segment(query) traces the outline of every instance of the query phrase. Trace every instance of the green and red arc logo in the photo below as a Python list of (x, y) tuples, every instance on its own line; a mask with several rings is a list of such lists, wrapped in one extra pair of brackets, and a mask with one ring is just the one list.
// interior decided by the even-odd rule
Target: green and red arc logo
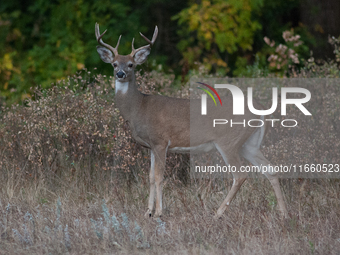
[[(217, 97), (218, 98), (221, 105), (222, 107), (222, 102), (220, 97), (216, 90), (211, 86), (207, 84), (201, 82), (197, 82), (197, 83), (205, 86), (210, 89), (210, 90), (214, 92), (214, 93)], [(197, 88), (202, 90), (208, 94), (213, 100), (215, 104), (216, 107), (217, 105), (216, 101), (215, 99), (211, 92), (209, 90), (199, 87), (197, 87)]]

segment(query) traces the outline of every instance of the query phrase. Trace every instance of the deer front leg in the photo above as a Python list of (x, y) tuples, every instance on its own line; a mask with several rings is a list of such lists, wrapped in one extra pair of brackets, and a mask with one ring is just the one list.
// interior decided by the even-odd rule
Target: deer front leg
[(148, 209), (146, 213), (145, 212), (145, 217), (148, 218), (152, 216), (152, 213), (154, 205), (155, 194), (156, 190), (155, 181), (155, 156), (153, 151), (151, 149), (151, 167), (149, 175), (150, 185), (150, 192), (149, 196)]
[(164, 176), (166, 149), (160, 146), (151, 150), (151, 162), (150, 177), (149, 175), (150, 181), (150, 193), (149, 198), (148, 209), (144, 217), (151, 217), (154, 205), (154, 201), (156, 196), (156, 206), (155, 217), (158, 217), (162, 215), (162, 192)]
[(162, 214), (162, 194), (164, 175), (165, 164), (166, 154), (166, 148), (161, 146), (157, 146), (154, 150), (155, 167), (154, 168), (155, 172), (155, 176), (156, 196), (156, 204), (155, 217), (160, 217)]

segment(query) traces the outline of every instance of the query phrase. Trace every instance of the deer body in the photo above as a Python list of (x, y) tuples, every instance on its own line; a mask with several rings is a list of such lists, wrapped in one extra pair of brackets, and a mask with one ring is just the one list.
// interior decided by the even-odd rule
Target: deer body
[[(107, 63), (111, 63), (114, 67), (116, 103), (124, 120), (128, 122), (132, 135), (137, 142), (151, 150), (150, 189), (149, 201), (146, 216), (151, 217), (156, 200), (155, 216), (162, 216), (162, 189), (166, 156), (167, 152), (188, 152), (192, 151), (205, 152), (215, 149), (220, 153), (227, 164), (240, 168), (240, 154), (254, 165), (270, 165), (269, 161), (265, 158), (259, 149), (265, 132), (265, 127), (258, 128), (248, 127), (240, 127), (231, 128), (226, 125), (219, 125), (213, 129), (212, 127), (213, 119), (221, 116), (238, 121), (253, 119), (258, 117), (247, 111), (243, 117), (232, 116), (232, 98), (225, 98), (223, 107), (203, 117), (200, 113), (200, 100), (193, 101), (156, 95), (145, 95), (138, 91), (136, 84), (134, 71), (135, 67), (145, 61), (157, 36), (158, 31), (157, 26), (151, 41), (141, 34), (150, 44), (135, 50), (132, 42), (132, 53), (126, 56), (119, 55), (117, 50), (120, 38), (115, 48), (105, 43), (101, 39), (105, 32), (100, 35), (98, 23), (96, 26), (96, 35), (98, 43), (105, 47), (97, 46), (97, 50), (102, 60)], [(216, 216), (221, 216), (247, 177), (247, 173), (233, 172), (234, 183), (226, 198), (218, 210)], [(287, 217), (287, 211), (280, 188), (278, 177), (273, 173), (265, 173), (273, 187), (279, 204), (279, 208), (283, 215)], [(190, 129), (190, 125), (197, 126), (197, 128)], [(254, 106), (260, 108), (254, 101)]]

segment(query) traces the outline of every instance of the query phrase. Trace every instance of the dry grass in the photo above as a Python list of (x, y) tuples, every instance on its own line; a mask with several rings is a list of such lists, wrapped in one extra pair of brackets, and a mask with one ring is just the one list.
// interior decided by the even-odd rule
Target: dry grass
[[(261, 178), (249, 179), (244, 185), (229, 209), (220, 220), (215, 221), (212, 217), (230, 188), (233, 181), (190, 179), (188, 171), (188, 155), (171, 155), (167, 161), (166, 182), (164, 189), (164, 216), (160, 219), (144, 219), (149, 191), (148, 186), (149, 152), (134, 143), (115, 107), (112, 90), (106, 78), (99, 75), (94, 77), (86, 72), (61, 82), (60, 86), (49, 90), (36, 92), (36, 100), (27, 102), (27, 107), (14, 106), (10, 109), (2, 108), (0, 127), (0, 169), (2, 177), (0, 183), (0, 254), (110, 254), (114, 253), (123, 254), (293, 254), (340, 254), (340, 183), (338, 179), (312, 179), (305, 182), (298, 179), (283, 179), (281, 183), (286, 197), (290, 219), (282, 220), (276, 208), (276, 199), (268, 181)], [(320, 159), (316, 157), (327, 148), (330, 161), (338, 160), (339, 143), (329, 143), (339, 138), (337, 129), (330, 129), (324, 122), (316, 129), (335, 136), (322, 137), (322, 133), (315, 133), (315, 141), (305, 146), (302, 131), (297, 142), (292, 144), (289, 139), (278, 142), (276, 130), (269, 134), (264, 151), (274, 164), (293, 156), (300, 159), (303, 154), (293, 155), (292, 147), (306, 148), (307, 160)], [(142, 89), (157, 90), (171, 95), (171, 78), (152, 73), (138, 76), (138, 81), (143, 84)], [(338, 108), (328, 120), (336, 127)], [(273, 144), (275, 151), (267, 144)]]
[(105, 190), (102, 194), (87, 192), (87, 198), (84, 202), (75, 182), (66, 184), (64, 188), (52, 193), (43, 186), (23, 188), (10, 199), (2, 192), (0, 209), (1, 225), (1, 254), (43, 254), (47, 253), (70, 254), (116, 253), (125, 254), (137, 253), (158, 254), (325, 254), (338, 254), (340, 250), (340, 228), (339, 181), (321, 180), (311, 182), (304, 196), (300, 197), (299, 182), (295, 180), (285, 180), (283, 185), (288, 201), (288, 209), (291, 216), (290, 220), (282, 221), (273, 203), (275, 198), (267, 181), (250, 179), (244, 186), (223, 218), (217, 221), (212, 219), (212, 215), (226, 194), (225, 190), (219, 191), (224, 186), (216, 184), (211, 187), (207, 182), (203, 189), (193, 184), (186, 187), (169, 182), (165, 188), (165, 213), (162, 219), (144, 219), (143, 215), (146, 210), (148, 187), (137, 183), (130, 186), (124, 184), (114, 188)]

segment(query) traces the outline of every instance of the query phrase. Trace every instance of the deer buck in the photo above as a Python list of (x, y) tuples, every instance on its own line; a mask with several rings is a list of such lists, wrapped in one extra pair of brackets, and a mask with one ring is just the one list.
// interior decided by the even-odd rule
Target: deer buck
[[(256, 166), (271, 164), (263, 155), (259, 149), (265, 132), (265, 126), (258, 128), (251, 127), (231, 128), (226, 125), (219, 125), (220, 127), (212, 128), (212, 121), (222, 110), (225, 117), (237, 121), (238, 117), (232, 115), (232, 99), (225, 100), (226, 106), (207, 116), (201, 116), (200, 111), (200, 100), (195, 101), (197, 112), (190, 112), (190, 99), (173, 98), (157, 95), (146, 95), (137, 90), (134, 71), (137, 65), (143, 64), (146, 60), (157, 37), (158, 31), (156, 27), (151, 41), (140, 33), (143, 38), (147, 41), (148, 45), (135, 49), (133, 38), (132, 43), (132, 52), (128, 55), (118, 55), (118, 48), (121, 36), (119, 38), (115, 48), (103, 42), (102, 38), (106, 31), (100, 34), (99, 26), (96, 22), (95, 31), (97, 41), (102, 46), (97, 46), (97, 50), (103, 62), (112, 64), (114, 70), (116, 103), (124, 120), (128, 122), (132, 135), (137, 142), (151, 150), (150, 192), (146, 217), (151, 217), (156, 199), (155, 217), (162, 216), (162, 189), (167, 152), (203, 152), (217, 149), (227, 165), (235, 166), (240, 170), (240, 154), (252, 164)], [(234, 181), (231, 189), (217, 211), (215, 217), (220, 217), (227, 208), (237, 192), (247, 177), (247, 173), (235, 172), (233, 175)], [(278, 176), (274, 173), (264, 173), (269, 180), (275, 192), (280, 211), (285, 218), (288, 214), (283, 196), (281, 192)], [(246, 111), (242, 118), (251, 119), (256, 115)], [(199, 125), (199, 129), (190, 130), (190, 125)], [(190, 118), (190, 114), (195, 114), (194, 118)], [(190, 119), (195, 121), (190, 123)]]

